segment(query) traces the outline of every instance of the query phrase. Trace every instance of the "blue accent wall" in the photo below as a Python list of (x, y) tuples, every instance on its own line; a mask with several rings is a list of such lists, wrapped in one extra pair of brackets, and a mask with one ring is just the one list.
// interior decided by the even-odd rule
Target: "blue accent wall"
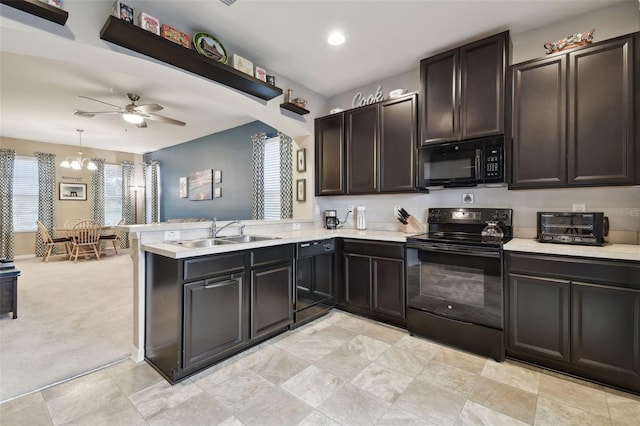
[[(252, 145), (251, 136), (257, 133), (264, 132), (270, 136), (278, 131), (259, 121), (254, 122), (177, 145), (143, 155), (145, 161), (160, 160), (160, 221), (176, 218), (211, 218), (215, 217), (219, 220), (251, 219), (252, 169)], [(222, 181), (219, 185), (222, 189), (222, 197), (210, 200), (194, 201), (179, 197), (179, 177), (188, 177), (190, 173), (206, 169), (222, 170)]]

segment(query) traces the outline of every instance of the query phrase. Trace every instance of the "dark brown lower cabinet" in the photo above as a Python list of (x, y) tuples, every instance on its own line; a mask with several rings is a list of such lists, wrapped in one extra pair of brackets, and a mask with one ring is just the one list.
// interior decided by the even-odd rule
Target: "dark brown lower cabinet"
[(253, 339), (269, 333), (269, 332), (287, 327), (293, 320), (292, 298), (293, 292), (293, 265), (291, 260), (287, 263), (251, 270), (251, 304), (252, 308), (251, 323), (251, 338)]
[(507, 278), (506, 283), (507, 306), (506, 310), (507, 356), (536, 364), (637, 393), (640, 389), (640, 262), (515, 253), (511, 252), (506, 255)]
[(245, 322), (246, 310), (244, 306), (244, 273), (239, 273), (226, 277), (191, 283), (184, 285), (184, 345), (183, 368), (188, 368), (218, 357), (226, 352), (231, 352), (246, 341)]
[(368, 241), (344, 240), (344, 254), (343, 258), (344, 266), (344, 299), (340, 307), (350, 312), (396, 325), (406, 327), (405, 296), (405, 265), (404, 244)]
[(509, 280), (508, 299), (509, 311), (507, 320), (509, 325), (508, 344), (513, 353), (523, 352), (532, 353), (566, 362), (570, 360), (569, 338), (570, 328), (570, 281), (536, 277), (516, 274), (509, 274)]
[(145, 360), (171, 383), (175, 383), (203, 369), (286, 329), (293, 320), (293, 244), (284, 244), (271, 247), (178, 259), (174, 259), (151, 253), (146, 253), (146, 281)]

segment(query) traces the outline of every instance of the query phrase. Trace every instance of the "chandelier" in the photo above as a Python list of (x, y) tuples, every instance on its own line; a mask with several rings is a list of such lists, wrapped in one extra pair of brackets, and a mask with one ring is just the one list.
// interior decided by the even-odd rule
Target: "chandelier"
[[(85, 166), (85, 162), (87, 170), (96, 170), (97, 168), (96, 164), (87, 157), (83, 158), (82, 156), (82, 152), (78, 151), (78, 157), (69, 157), (60, 164), (60, 167), (66, 168), (70, 168), (76, 170), (80, 170)], [(79, 135), (79, 143), (81, 149), (82, 143), (81, 136), (84, 129), (76, 129)]]

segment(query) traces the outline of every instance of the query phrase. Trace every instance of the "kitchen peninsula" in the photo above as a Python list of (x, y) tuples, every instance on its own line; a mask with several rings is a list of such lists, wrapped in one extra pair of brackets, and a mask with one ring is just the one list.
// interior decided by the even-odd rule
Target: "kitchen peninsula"
[[(268, 271), (267, 265), (275, 265), (280, 278), (291, 273), (290, 267), (293, 256), (293, 243), (334, 238), (404, 245), (407, 236), (404, 232), (351, 229), (327, 230), (312, 221), (246, 221), (246, 234), (274, 237), (269, 239), (247, 243), (223, 244), (197, 248), (184, 247), (171, 240), (195, 240), (210, 237), (211, 222), (169, 223), (125, 226), (130, 233), (134, 263), (135, 293), (134, 342), (131, 358), (138, 362), (155, 355), (145, 352), (144, 338), (148, 321), (153, 321), (150, 313), (145, 311), (145, 298), (149, 290), (146, 282), (150, 275), (150, 259), (161, 260), (169, 281), (174, 280), (171, 289), (174, 298), (168, 307), (174, 311), (169, 317), (175, 334), (182, 327), (181, 308), (183, 301), (175, 298), (188, 298), (189, 282), (201, 282), (200, 288), (215, 286), (223, 282), (232, 290), (226, 293), (242, 299), (236, 299), (237, 303), (245, 303), (246, 310), (252, 293), (245, 286), (242, 294), (237, 293), (247, 270), (249, 278), (258, 267)], [(625, 291), (632, 296), (638, 292), (632, 281), (640, 266), (640, 247), (636, 245), (618, 244), (608, 244), (602, 247), (572, 246), (539, 243), (531, 239), (515, 238), (504, 246), (505, 258), (524, 255), (543, 256), (554, 260), (595, 262), (600, 259), (609, 265), (627, 267), (626, 280), (632, 283)], [(245, 330), (256, 338), (253, 342), (249, 336), (244, 342), (238, 342), (208, 358), (203, 365), (196, 355), (184, 361), (183, 368), (173, 377), (169, 377), (170, 368), (165, 368), (164, 376), (171, 382), (179, 381), (194, 372), (287, 329), (290, 323), (285, 318), (290, 310), (286, 309), (272, 322), (275, 326), (245, 325)], [(547, 364), (544, 358), (526, 357), (511, 340), (511, 345), (507, 341), (507, 355), (564, 371), (569, 364)], [(512, 318), (514, 305), (505, 302), (505, 324), (507, 330), (513, 330)], [(622, 384), (627, 390), (635, 388), (629, 372)], [(233, 279), (217, 280), (219, 273), (232, 278), (239, 273), (242, 278), (233, 286)], [(588, 377), (590, 369), (569, 368), (570, 372)], [(229, 226), (221, 237), (234, 235), (236, 231), (233, 226)], [(596, 376), (595, 380), (606, 382), (608, 372)], [(507, 288), (509, 284), (507, 279), (505, 286), (507, 297), (514, 296)], [(206, 264), (212, 265), (213, 269), (201, 268)], [(294, 223), (303, 229), (292, 230)], [(182, 340), (187, 337), (180, 334), (175, 337)], [(224, 263), (207, 262), (222, 259)], [(632, 326), (627, 332), (636, 333)], [(177, 354), (175, 346), (169, 349)]]

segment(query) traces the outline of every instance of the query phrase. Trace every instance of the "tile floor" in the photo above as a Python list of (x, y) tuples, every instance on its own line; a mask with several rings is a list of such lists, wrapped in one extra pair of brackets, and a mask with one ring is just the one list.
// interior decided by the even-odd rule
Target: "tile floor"
[(48, 425), (52, 424), (105, 425), (451, 425), (640, 425), (640, 397), (551, 373), (511, 361), (500, 363), (407, 335), (404, 331), (334, 310), (323, 318), (291, 332), (287, 332), (177, 384), (172, 387), (145, 363), (121, 362), (87, 375), (0, 405), (0, 425)]

